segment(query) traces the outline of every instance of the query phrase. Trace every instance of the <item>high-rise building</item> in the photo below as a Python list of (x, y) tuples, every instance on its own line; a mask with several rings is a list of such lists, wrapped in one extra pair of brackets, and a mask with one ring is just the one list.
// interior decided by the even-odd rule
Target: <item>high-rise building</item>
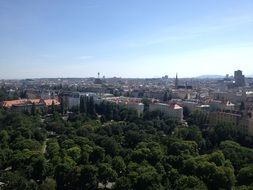
[(238, 70), (234, 72), (234, 76), (235, 84), (236, 86), (241, 87), (245, 86), (245, 76), (243, 75), (241, 70)]

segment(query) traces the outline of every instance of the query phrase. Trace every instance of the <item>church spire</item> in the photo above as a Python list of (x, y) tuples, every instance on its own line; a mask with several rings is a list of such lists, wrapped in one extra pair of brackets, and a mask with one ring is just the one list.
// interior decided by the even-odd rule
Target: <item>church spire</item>
[(176, 90), (178, 87), (178, 74), (176, 73), (175, 86)]

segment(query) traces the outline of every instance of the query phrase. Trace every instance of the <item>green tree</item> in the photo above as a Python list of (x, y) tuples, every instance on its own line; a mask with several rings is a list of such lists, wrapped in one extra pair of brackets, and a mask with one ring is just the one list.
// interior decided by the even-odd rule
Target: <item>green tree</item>
[(187, 154), (195, 156), (198, 155), (198, 146), (196, 142), (194, 141), (177, 141), (173, 143), (167, 148), (169, 148), (168, 150), (170, 154), (175, 155)]
[(196, 125), (201, 127), (201, 128), (205, 127), (205, 126), (208, 122), (208, 113), (203, 111), (198, 111), (198, 110), (193, 112), (189, 115), (188, 122), (191, 125)]
[(108, 154), (113, 157), (117, 155), (119, 151), (119, 144), (112, 138), (104, 137), (101, 139), (101, 143), (100, 146), (104, 148), (106, 153), (107, 154)]
[(53, 100), (52, 102), (51, 109), (51, 113), (54, 114), (56, 110), (55, 106), (55, 102)]
[(35, 103), (33, 103), (31, 109), (31, 115), (35, 116), (36, 114), (36, 110)]
[(45, 158), (41, 155), (32, 156), (30, 160), (30, 163), (32, 167), (33, 168), (32, 173), (31, 175), (33, 179), (37, 180), (41, 180), (45, 177), (46, 169), (46, 162)]
[(176, 134), (174, 134), (178, 136), (177, 137), (184, 139), (182, 140), (194, 141), (198, 144), (200, 144), (202, 140), (202, 134), (200, 130), (197, 126), (192, 126), (188, 127), (176, 128), (176, 130), (174, 130)]
[[(235, 178), (234, 171), (233, 167), (225, 162), (223, 163), (223, 158), (221, 157), (225, 157), (220, 155), (219, 156), (220, 152), (218, 152), (213, 154), (212, 156), (206, 155), (198, 156), (194, 158), (191, 158), (185, 161), (184, 160), (183, 166), (183, 170), (182, 170), (185, 174), (195, 176), (197, 177), (205, 183), (209, 189), (218, 189), (222, 188), (226, 189), (230, 189), (234, 186), (235, 182)], [(218, 163), (217, 165), (215, 164)]]
[(105, 187), (105, 189), (108, 182), (113, 182), (115, 181), (117, 177), (117, 173), (113, 170), (109, 164), (104, 163), (99, 165), (98, 174), (98, 178), (101, 183), (104, 184)]
[(78, 162), (81, 156), (81, 150), (78, 146), (74, 146), (76, 147), (73, 147), (67, 150), (67, 155), (71, 157), (75, 162)]
[(236, 171), (239, 171), (244, 165), (253, 163), (253, 150), (249, 148), (244, 147), (237, 143), (233, 141), (223, 141), (225, 142), (221, 142), (220, 147), (221, 150), (225, 156), (225, 158), (230, 160), (234, 167)]
[(151, 102), (149, 99), (145, 98), (144, 99), (143, 97), (142, 102), (144, 105), (144, 112), (148, 111), (149, 107), (149, 106)]
[(88, 98), (87, 103), (88, 101), (87, 112), (92, 116), (94, 116), (96, 114), (95, 111), (95, 106), (94, 99), (92, 96)]
[(87, 111), (87, 97), (85, 96), (81, 96), (80, 99), (80, 112), (82, 113), (86, 113)]
[(5, 183), (4, 190), (36, 190), (37, 188), (36, 184), (34, 184), (34, 181), (29, 181), (25, 178), (18, 172), (17, 171), (15, 172), (3, 172), (0, 177), (0, 181)]
[(185, 176), (183, 175), (178, 178), (180, 179), (177, 179), (176, 184), (176, 188), (174, 189), (179, 190), (187, 190), (194, 189), (205, 190), (205, 189), (207, 190), (207, 188), (204, 182), (202, 181), (198, 178), (194, 176)]
[(217, 136), (218, 140), (218, 142), (220, 142), (226, 140), (232, 140), (236, 137), (238, 132), (235, 126), (233, 126), (229, 123), (221, 123), (216, 126), (215, 126), (214, 130)]
[(54, 177), (56, 181), (57, 185), (57, 190), (62, 190), (67, 189), (65, 190), (69, 189), (70, 181), (70, 175), (73, 169), (70, 165), (65, 164), (61, 164), (57, 166), (56, 165)]
[(0, 132), (0, 147), (1, 149), (9, 147), (8, 146), (9, 136), (8, 131), (4, 130), (3, 130), (1, 131)]
[(79, 179), (81, 186), (82, 189), (93, 190), (95, 190), (97, 187), (98, 181), (97, 177), (98, 173), (97, 174), (98, 170), (97, 172), (98, 169), (95, 166), (91, 165), (86, 165), (82, 167), (81, 172), (80, 179)]
[(105, 155), (105, 150), (102, 148), (98, 146), (96, 146), (92, 149), (94, 150), (90, 153), (90, 157), (89, 158), (92, 163), (103, 162)]
[(56, 181), (54, 179), (50, 178), (46, 178), (45, 181), (44, 180), (40, 186), (39, 185), (39, 190), (55, 190), (56, 188)]
[(8, 97), (7, 96), (5, 89), (2, 87), (0, 89), (0, 102), (7, 100)]
[(63, 97), (60, 97), (60, 111), (62, 115), (63, 113), (64, 115), (65, 111), (66, 104)]
[(128, 176), (131, 180), (133, 185), (133, 189), (144, 190), (163, 189), (161, 182), (162, 178), (161, 177), (157, 172), (155, 168), (144, 162), (140, 165), (134, 163), (130, 163), (130, 164), (128, 167), (129, 172)]
[(115, 190), (133, 190), (131, 182), (132, 181), (128, 178), (123, 176), (117, 179), (113, 188)]
[(249, 165), (249, 166), (242, 168), (240, 170), (237, 176), (237, 180), (239, 185), (253, 185), (253, 165)]
[(125, 143), (127, 147), (131, 148), (135, 148), (135, 147), (138, 143), (142, 141), (143, 137), (142, 136), (139, 132), (131, 130), (130, 130), (127, 132), (126, 133), (124, 137), (125, 139)]
[(126, 170), (126, 166), (123, 158), (119, 156), (115, 156), (117, 157), (114, 157), (112, 161), (112, 165), (113, 169), (117, 172), (118, 176), (122, 176), (124, 174)]
[(10, 161), (13, 155), (13, 151), (11, 149), (7, 148), (3, 149), (1, 147), (0, 152), (0, 171), (4, 169), (10, 165)]
[(48, 157), (48, 158), (52, 158), (59, 155), (60, 147), (57, 141), (49, 141), (48, 140), (46, 149), (46, 153)]

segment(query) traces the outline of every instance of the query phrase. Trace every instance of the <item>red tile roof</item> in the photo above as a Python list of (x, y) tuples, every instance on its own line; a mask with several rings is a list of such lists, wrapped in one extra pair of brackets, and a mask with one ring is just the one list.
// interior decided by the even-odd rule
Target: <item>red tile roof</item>
[(18, 106), (28, 104), (36, 104), (34, 105), (40, 104), (44, 104), (46, 106), (51, 106), (53, 103), (54, 101), (54, 105), (60, 105), (60, 102), (56, 99), (49, 99), (45, 100), (39, 99), (20, 99), (16, 100), (5, 101), (2, 103), (2, 107), (5, 108), (11, 108), (13, 106)]
[(44, 104), (47, 106), (52, 106), (54, 102), (54, 105), (60, 105), (60, 102), (58, 100), (54, 99), (45, 99), (47, 100), (43, 100)]
[(41, 99), (29, 99), (29, 101), (33, 104), (39, 104), (41, 101)]
[(2, 106), (5, 108), (10, 108), (14, 105), (17, 105), (26, 104), (28, 100), (26, 99), (18, 99), (20, 100), (16, 100), (4, 101)]

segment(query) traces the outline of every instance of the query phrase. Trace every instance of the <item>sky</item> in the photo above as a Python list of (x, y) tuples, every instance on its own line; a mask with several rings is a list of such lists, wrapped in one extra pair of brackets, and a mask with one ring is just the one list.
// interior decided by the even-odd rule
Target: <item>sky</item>
[(233, 75), (234, 70), (242, 70), (245, 75), (253, 75), (253, 0), (247, 0), (126, 0), (0, 0), (0, 79), (10, 79), (56, 77), (96, 77), (98, 72), (104, 77), (122, 77), (145, 78), (159, 77), (166, 75), (174, 78), (177, 72), (180, 77), (191, 77), (209, 74), (225, 75), (226, 74)]

